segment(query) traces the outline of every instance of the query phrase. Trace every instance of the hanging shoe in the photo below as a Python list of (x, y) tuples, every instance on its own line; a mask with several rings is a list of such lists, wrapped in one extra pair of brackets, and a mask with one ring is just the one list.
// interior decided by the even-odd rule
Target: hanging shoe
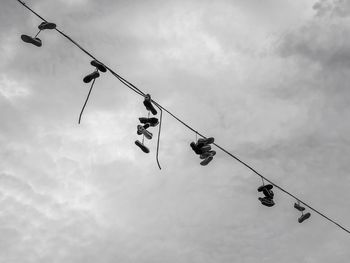
[(107, 70), (107, 69), (103, 64), (96, 60), (92, 60), (90, 64), (95, 67), (100, 71), (102, 72), (106, 72)]
[(203, 153), (202, 152), (197, 146), (195, 142), (191, 142), (190, 145), (192, 149), (195, 153), (199, 155)]
[(51, 30), (56, 28), (56, 24), (49, 22), (43, 22), (38, 26), (39, 30), (51, 29)]
[(262, 197), (257, 198), (260, 200), (262, 204), (268, 207), (271, 207), (275, 205), (274, 201), (271, 199), (266, 197), (260, 198)]
[(155, 115), (157, 114), (157, 112), (153, 105), (152, 106), (151, 97), (148, 93), (145, 97), (145, 98), (143, 103), (147, 110), (150, 111), (151, 111), (152, 114)]
[[(150, 127), (149, 124), (147, 124), (147, 123), (143, 125), (143, 128), (146, 129)], [(142, 135), (142, 132), (138, 129), (137, 128), (137, 133), (138, 135)]]
[(216, 155), (216, 151), (212, 150), (207, 152), (206, 152), (200, 155), (200, 159), (204, 159), (208, 157), (212, 156), (212, 157)]
[(265, 185), (263, 185), (258, 188), (257, 191), (259, 192), (263, 191), (263, 189), (271, 190), (273, 187), (273, 185), (269, 184)]
[(197, 142), (197, 144), (199, 147), (210, 144), (214, 143), (214, 138), (212, 137), (210, 137), (205, 139), (203, 138), (199, 138)]
[(274, 195), (273, 191), (271, 190), (269, 190), (265, 188), (264, 187), (263, 192), (266, 198), (267, 197), (271, 199), (273, 199)]
[(200, 161), (200, 165), (205, 166), (210, 163), (213, 159), (213, 158), (214, 157), (210, 156), (208, 157), (201, 162)]
[(148, 153), (151, 151), (144, 145), (139, 141), (137, 140), (136, 139), (135, 143), (143, 152)]
[(302, 211), (301, 212), (305, 210), (305, 207), (303, 207), (299, 204), (298, 203), (294, 203), (294, 209), (295, 207), (298, 211)]
[(153, 127), (157, 126), (159, 123), (159, 122), (158, 118), (152, 117), (150, 118), (143, 117), (139, 118), (140, 122), (144, 124), (148, 124)]
[(200, 147), (197, 145), (198, 150), (199, 148), (200, 154), (203, 154), (210, 151), (211, 150), (211, 146), (209, 145), (203, 145), (205, 146)]
[(42, 41), (38, 38), (34, 38), (27, 35), (21, 35), (21, 38), (24, 42), (33, 44), (34, 45), (38, 47), (41, 47), (42, 45)]
[(142, 125), (138, 125), (137, 128), (137, 134), (141, 135), (142, 134), (148, 139), (150, 140), (151, 138), (152, 140), (153, 134), (145, 129)]
[(94, 72), (84, 77), (83, 81), (86, 83), (88, 83), (92, 81), (92, 80), (97, 78), (101, 75), (97, 72), (99, 71), (94, 71)]
[(311, 214), (308, 212), (304, 214), (299, 218), (298, 217), (298, 222), (301, 223), (307, 219), (310, 218)]

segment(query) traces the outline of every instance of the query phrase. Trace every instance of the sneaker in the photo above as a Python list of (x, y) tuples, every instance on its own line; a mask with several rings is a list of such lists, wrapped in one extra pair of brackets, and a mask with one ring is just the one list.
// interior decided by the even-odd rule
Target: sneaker
[(27, 35), (21, 35), (21, 38), (24, 42), (33, 44), (34, 45), (38, 47), (41, 47), (42, 45), (42, 41), (38, 38), (34, 38)]
[(195, 153), (199, 155), (200, 154), (202, 154), (201, 150), (198, 148), (195, 142), (191, 142), (190, 145), (192, 149)]
[(266, 197), (260, 198), (262, 197), (257, 198), (260, 200), (262, 204), (268, 207), (271, 207), (275, 205), (274, 201), (271, 199)]
[(88, 83), (92, 81), (92, 80), (97, 78), (101, 75), (97, 72), (99, 71), (94, 71), (94, 72), (84, 77), (83, 81), (86, 83)]
[(203, 154), (210, 151), (211, 150), (211, 146), (209, 145), (203, 145), (205, 146), (200, 147), (197, 145), (198, 150), (199, 148), (200, 154)]
[(214, 143), (214, 138), (212, 137), (210, 137), (205, 139), (203, 138), (199, 138), (197, 142), (198, 147), (200, 145), (206, 145)]
[(274, 195), (273, 191), (271, 190), (269, 190), (265, 188), (264, 187), (263, 192), (266, 198), (267, 197), (271, 199), (273, 199)]
[[(145, 129), (149, 128), (149, 124), (144, 124), (146, 125), (143, 125), (144, 130)], [(142, 135), (142, 133), (138, 128), (137, 133), (138, 135)]]
[(299, 219), (298, 217), (298, 222), (301, 223), (307, 219), (310, 218), (311, 214), (309, 212), (305, 214), (303, 214)]
[(213, 158), (214, 157), (210, 156), (208, 157), (201, 162), (199, 163), (203, 166), (205, 166), (210, 163), (213, 159)]
[(92, 60), (90, 64), (95, 67), (100, 71), (102, 72), (106, 72), (107, 70), (105, 66), (103, 64), (96, 60)]
[(157, 114), (157, 112), (153, 105), (152, 105), (151, 101), (151, 97), (148, 93), (145, 97), (145, 98), (143, 103), (147, 110), (150, 111), (151, 111), (152, 114), (155, 115)]
[(39, 30), (51, 29), (51, 30), (56, 28), (56, 24), (49, 22), (43, 22), (38, 26)]
[(151, 151), (144, 145), (139, 141), (137, 140), (136, 139), (135, 143), (143, 152), (148, 153)]
[(153, 127), (157, 126), (159, 123), (159, 122), (158, 118), (153, 117), (151, 118), (150, 118), (143, 117), (139, 118), (140, 122), (144, 124), (148, 124)]
[(150, 140), (151, 138), (152, 140), (153, 134), (145, 129), (142, 125), (138, 125), (137, 128), (137, 134), (141, 135), (142, 134), (148, 139)]
[(294, 209), (295, 207), (298, 211), (302, 211), (301, 212), (305, 210), (305, 207), (303, 207), (300, 205), (296, 203), (294, 203)]
[(269, 184), (265, 185), (263, 185), (258, 188), (257, 191), (259, 192), (263, 191), (263, 189), (271, 190), (273, 187), (273, 185)]
[(208, 157), (212, 156), (212, 157), (216, 155), (216, 151), (212, 150), (213, 151), (209, 151), (204, 153), (200, 155), (200, 159), (204, 159)]

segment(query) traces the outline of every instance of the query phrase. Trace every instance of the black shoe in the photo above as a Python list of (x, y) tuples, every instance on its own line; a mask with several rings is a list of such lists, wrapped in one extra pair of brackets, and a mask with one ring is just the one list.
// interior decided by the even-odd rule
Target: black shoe
[(258, 188), (257, 191), (259, 192), (263, 191), (263, 189), (271, 190), (273, 187), (273, 185), (269, 184), (265, 185), (263, 185)]
[(148, 139), (150, 140), (151, 138), (152, 140), (153, 134), (145, 129), (142, 125), (138, 125), (137, 128), (137, 134), (141, 135), (142, 134)]
[(200, 165), (205, 166), (210, 163), (213, 159), (213, 158), (214, 157), (210, 156), (208, 157), (201, 162), (200, 161)]
[(299, 218), (298, 217), (298, 222), (301, 223), (307, 219), (310, 218), (311, 214), (309, 212), (304, 214)]
[(205, 139), (203, 138), (199, 138), (197, 142), (197, 144), (200, 148), (202, 144), (203, 146), (206, 145), (214, 143), (214, 138), (212, 137), (210, 137)]
[(212, 157), (216, 155), (216, 151), (212, 150), (207, 152), (206, 152), (200, 155), (200, 159), (204, 159), (208, 157), (212, 156)]
[(43, 22), (38, 26), (39, 30), (51, 29), (51, 30), (56, 28), (56, 24), (49, 22)]
[(305, 210), (305, 207), (303, 207), (300, 205), (296, 203), (294, 203), (294, 209), (295, 207), (298, 211), (302, 211), (301, 212)]
[(86, 83), (88, 83), (92, 81), (92, 80), (97, 78), (101, 75), (97, 72), (99, 71), (94, 71), (94, 72), (84, 77), (83, 81)]
[(211, 146), (209, 145), (205, 145), (201, 147), (200, 148), (197, 144), (197, 146), (201, 152), (201, 154), (203, 154), (210, 151), (211, 150)]
[(271, 199), (266, 197), (260, 198), (262, 197), (257, 198), (260, 200), (262, 204), (268, 207), (271, 207), (275, 205), (274, 201)]
[(151, 111), (152, 114), (155, 115), (157, 114), (157, 112), (153, 105), (152, 106), (151, 97), (148, 93), (145, 97), (145, 98), (143, 103), (147, 110), (150, 111)]
[(267, 197), (271, 199), (273, 199), (274, 195), (273, 191), (271, 190), (267, 190), (269, 189), (265, 188), (264, 187), (263, 192), (266, 198)]
[(137, 140), (136, 139), (135, 143), (143, 152), (148, 153), (151, 151), (139, 141)]
[(157, 126), (159, 123), (159, 122), (158, 118), (152, 117), (150, 118), (143, 117), (139, 118), (140, 122), (144, 124), (148, 124), (153, 127)]
[(198, 148), (195, 142), (191, 142), (190, 145), (192, 149), (195, 153), (199, 155), (200, 154), (202, 154), (201, 150)]
[(41, 47), (42, 45), (42, 41), (38, 38), (34, 38), (27, 35), (21, 35), (21, 38), (24, 42), (33, 44), (34, 45), (38, 47)]
[(100, 71), (102, 72), (106, 72), (107, 70), (105, 66), (103, 64), (96, 60), (92, 60), (90, 64), (95, 67)]

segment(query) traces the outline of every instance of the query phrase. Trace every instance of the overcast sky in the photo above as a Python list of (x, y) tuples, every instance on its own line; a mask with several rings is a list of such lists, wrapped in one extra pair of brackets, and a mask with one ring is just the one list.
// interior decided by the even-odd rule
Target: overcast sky
[[(14, 0), (2, 0), (0, 8), (0, 263), (96, 263), (128, 262), (170, 263), (187, 262), (200, 263), (259, 262), (310, 263), (349, 262), (350, 235), (316, 214), (302, 224), (297, 223), (299, 212), (293, 208), (294, 200), (275, 189), (275, 207), (270, 208), (260, 205), (257, 188), (261, 183), (261, 179), (220, 151), (209, 165), (204, 168), (189, 146), (196, 136), (168, 115), (164, 116), (160, 158), (163, 169), (159, 171), (155, 161), (155, 139), (145, 142), (152, 152), (147, 156), (135, 144), (138, 118), (147, 114), (140, 97), (129, 90), (107, 72), (97, 80), (81, 124), (77, 124), (80, 111), (89, 87), (81, 79), (93, 70), (89, 58), (55, 31), (44, 31), (39, 36), (43, 43), (41, 48), (21, 42), (20, 34), (35, 35), (41, 21)], [(176, 1), (76, 0), (26, 0), (27, 4), (80, 43), (98, 58), (206, 136), (213, 136), (218, 143), (246, 161), (267, 177), (342, 224), (350, 228), (350, 160), (350, 88), (350, 0), (231, 0), (205, 1), (183, 0)]]

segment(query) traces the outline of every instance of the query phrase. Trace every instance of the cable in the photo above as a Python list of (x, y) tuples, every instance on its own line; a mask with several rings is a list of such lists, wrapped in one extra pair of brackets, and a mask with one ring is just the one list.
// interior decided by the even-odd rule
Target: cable
[[(349, 234), (350, 234), (350, 230), (341, 225), (324, 214), (301, 200), (283, 188), (274, 183), (265, 177), (248, 164), (225, 149), (216, 143), (212, 143), (219, 149), (246, 167), (254, 173), (280, 190), (306, 206), (310, 209), (324, 218), (337, 226)], [(106, 65), (107, 70), (121, 82), (130, 89), (141, 96), (145, 97), (145, 93), (143, 92), (134, 85), (119, 75)], [(162, 115), (162, 109), (166, 112), (176, 120), (186, 127), (200, 136), (206, 139), (206, 136), (202, 135), (189, 125), (176, 116), (164, 107), (152, 99), (150, 100), (160, 109)], [(55, 30), (66, 38), (86, 54), (92, 59), (100, 61), (94, 57), (91, 53), (86, 50), (70, 37), (58, 29), (56, 28)], [(46, 20), (34, 11), (29, 7), (21, 0), (16, 0), (20, 3), (43, 21), (47, 22)], [(157, 161), (159, 166), (158, 158), (158, 154), (160, 131), (161, 127), (159, 127), (159, 131), (157, 149)]]
[(88, 101), (92, 90), (95, 82), (96, 78), (94, 78), (89, 91), (83, 106), (80, 113), (79, 118), (78, 124), (80, 124), (82, 115)]

